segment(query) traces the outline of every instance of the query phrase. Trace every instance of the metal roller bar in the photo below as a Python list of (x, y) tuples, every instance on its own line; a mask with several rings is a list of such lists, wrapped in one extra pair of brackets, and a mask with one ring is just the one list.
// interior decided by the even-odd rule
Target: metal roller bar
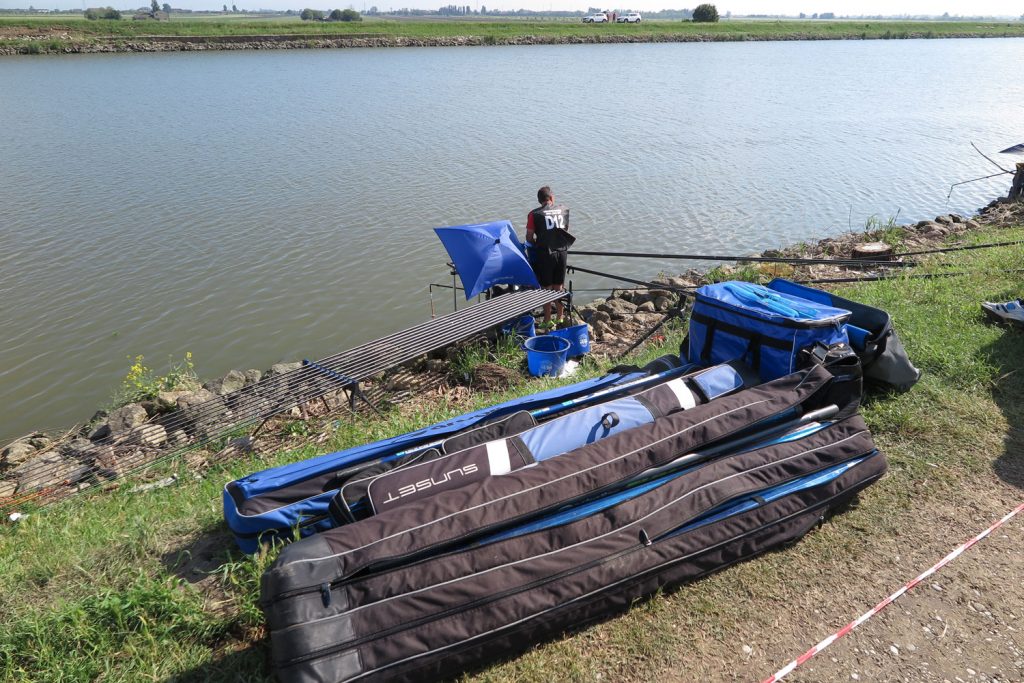
[(318, 361), (326, 364), (342, 357), (356, 355), (377, 346), (382, 342), (392, 342), (408, 337), (414, 337), (430, 331), (456, 325), (463, 327), (481, 325), (478, 330), (482, 330), (491, 325), (498, 324), (547, 303), (566, 297), (568, 293), (551, 290), (526, 290), (500, 296), (483, 303), (430, 320), (390, 336), (368, 342), (330, 357)]
[[(565, 297), (567, 293), (548, 290), (536, 290), (522, 293), (532, 295), (519, 299), (514, 292), (462, 311), (444, 316), (385, 338), (379, 339), (320, 361), (324, 365), (332, 369), (347, 368), (342, 373), (360, 378), (379, 372), (380, 368), (361, 375), (363, 367), (378, 364), (382, 359), (403, 357), (395, 365), (452, 342), (506, 321), (544, 304)], [(361, 359), (363, 363), (346, 364), (352, 359)], [(504, 302), (500, 299), (512, 299), (515, 296), (517, 300)], [(497, 303), (501, 305), (488, 306)]]

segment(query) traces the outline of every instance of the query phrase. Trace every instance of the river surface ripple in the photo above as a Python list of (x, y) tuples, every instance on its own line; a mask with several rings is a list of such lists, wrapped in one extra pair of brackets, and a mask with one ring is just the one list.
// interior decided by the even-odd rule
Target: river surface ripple
[[(0, 61), (0, 286), (0, 443), (35, 428), (56, 428), (84, 419), (110, 396), (136, 353), (158, 368), (191, 350), (202, 375), (331, 353), (429, 317), (428, 282), (448, 282), (444, 253), (431, 227), (509, 217), (521, 233), (537, 187), (548, 183), (570, 208), (579, 248), (744, 254), (862, 226), (871, 215), (915, 220), (950, 211), (968, 213), (1008, 187), (1009, 177), (963, 186), (946, 202), (949, 184), (995, 170), (969, 148), (970, 140), (989, 152), (1023, 140), (1024, 83), (1005, 76), (1024, 61), (1024, 39), (610, 45), (188, 53), (6, 58)], [(586, 258), (590, 267), (637, 276), (680, 270), (681, 263)], [(577, 275), (576, 288), (606, 287), (612, 283)], [(450, 293), (435, 294), (438, 311), (451, 310)]]

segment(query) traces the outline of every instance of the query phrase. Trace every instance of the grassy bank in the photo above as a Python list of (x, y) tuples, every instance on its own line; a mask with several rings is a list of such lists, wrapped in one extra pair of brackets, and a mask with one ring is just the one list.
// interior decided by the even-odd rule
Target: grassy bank
[(310, 36), (376, 38), (381, 44), (411, 41), (437, 45), (456, 38), (479, 44), (498, 44), (532, 42), (585, 42), (601, 40), (658, 41), (721, 41), (1014, 37), (1024, 36), (1024, 22), (806, 21), (724, 21), (713, 25), (676, 21), (646, 21), (640, 24), (583, 25), (578, 19), (555, 19), (547, 20), (496, 18), (492, 20), (370, 19), (360, 22), (303, 22), (297, 18), (219, 17), (189, 18), (174, 14), (168, 22), (90, 21), (82, 19), (0, 16), (0, 47), (9, 51), (53, 51), (102, 45), (122, 45), (126, 41), (148, 41), (150, 36), (204, 37), (214, 44), (218, 37)]
[[(845, 287), (842, 294), (889, 310), (912, 359), (926, 374), (907, 395), (871, 395), (863, 412), (892, 467), (888, 476), (861, 496), (860, 502), (796, 546), (729, 569), (672, 593), (638, 604), (631, 612), (473, 675), (480, 681), (618, 680), (745, 680), (767, 675), (812, 637), (824, 635), (822, 622), (835, 613), (850, 617), (898, 579), (905, 580), (963, 539), (963, 531), (1020, 495), (1024, 481), (1020, 432), (1024, 422), (1024, 335), (985, 324), (978, 301), (1003, 300), (1024, 294), (1021, 274), (998, 273), (1024, 262), (1024, 248), (1019, 246), (938, 256), (910, 273), (968, 271), (967, 277), (893, 280)], [(259, 575), (270, 557), (246, 558), (233, 551), (221, 519), (220, 489), (224, 482), (261, 468), (401, 432), (468, 409), (541, 389), (546, 382), (526, 380), (502, 393), (463, 398), (438, 396), (417, 407), (363, 422), (343, 421), (314, 444), (297, 442), (294, 449), (209, 467), (200, 480), (183, 468), (179, 485), (132, 495), (127, 487), (34, 512), (23, 522), (0, 529), (0, 681), (262, 680), (269, 677), (262, 619), (256, 603)], [(1024, 226), (973, 234), (974, 242), (1024, 239)], [(643, 355), (650, 358), (678, 347), (680, 331)], [(806, 680), (850, 680), (848, 672), (834, 678), (823, 674)]]

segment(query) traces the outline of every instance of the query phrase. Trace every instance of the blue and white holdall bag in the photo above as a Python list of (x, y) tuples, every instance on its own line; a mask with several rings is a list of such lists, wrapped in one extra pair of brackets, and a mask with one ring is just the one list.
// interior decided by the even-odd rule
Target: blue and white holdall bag
[(690, 319), (687, 356), (690, 362), (708, 366), (734, 360), (746, 362), (765, 383), (798, 370), (800, 351), (820, 343), (827, 347), (840, 343), (849, 344), (846, 325), (851, 315), (850, 311), (779, 292), (758, 285), (735, 280), (703, 286), (697, 290)]

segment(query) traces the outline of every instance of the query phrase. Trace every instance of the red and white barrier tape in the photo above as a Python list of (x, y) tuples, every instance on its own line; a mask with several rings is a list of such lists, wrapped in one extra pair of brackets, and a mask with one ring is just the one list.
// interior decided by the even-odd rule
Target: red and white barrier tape
[(862, 624), (881, 611), (890, 604), (950, 562), (960, 556), (965, 551), (1024, 510), (1024, 503), (1022, 503), (988, 528), (951, 552), (934, 565), (866, 612), (833, 634), (829, 636), (771, 676), (765, 679), (762, 683), (776, 683), (781, 680), (795, 669)]

